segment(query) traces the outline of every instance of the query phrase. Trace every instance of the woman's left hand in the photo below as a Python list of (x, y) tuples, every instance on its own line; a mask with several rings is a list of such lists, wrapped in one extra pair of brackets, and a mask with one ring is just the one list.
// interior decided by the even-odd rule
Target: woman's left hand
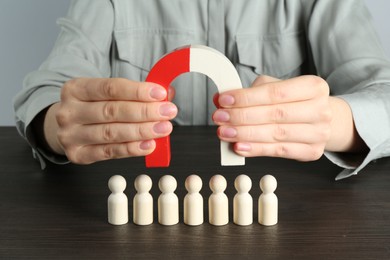
[(238, 89), (222, 93), (215, 99), (218, 107), (213, 116), (214, 122), (219, 125), (218, 135), (221, 140), (234, 143), (235, 152), (245, 157), (264, 156), (288, 158), (303, 161), (310, 161), (320, 159), (331, 136), (332, 122), (333, 116), (329, 94), (329, 87), (325, 80), (316, 76), (303, 76), (285, 80), (280, 80), (266, 76), (260, 76), (255, 80), (250, 88)]

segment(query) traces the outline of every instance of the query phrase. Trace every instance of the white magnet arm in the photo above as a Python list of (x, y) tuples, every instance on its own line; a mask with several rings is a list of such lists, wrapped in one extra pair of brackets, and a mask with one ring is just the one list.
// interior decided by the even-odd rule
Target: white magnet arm
[[(191, 45), (190, 52), (190, 72), (199, 72), (209, 77), (216, 85), (219, 93), (230, 90), (242, 88), (242, 84), (238, 74), (235, 68), (228, 58), (221, 53), (207, 46)], [(245, 165), (245, 157), (236, 154), (233, 150), (233, 144), (223, 141), (220, 142), (221, 157), (221, 165), (225, 166), (234, 165)]]

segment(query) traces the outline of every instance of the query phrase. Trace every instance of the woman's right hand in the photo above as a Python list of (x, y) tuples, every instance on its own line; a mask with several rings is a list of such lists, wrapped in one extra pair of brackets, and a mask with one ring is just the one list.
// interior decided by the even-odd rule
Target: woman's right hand
[(173, 129), (170, 120), (177, 116), (177, 107), (169, 101), (165, 101), (169, 94), (162, 86), (152, 83), (132, 81), (120, 78), (111, 78), (105, 79), (93, 78), (72, 79), (64, 84), (61, 94), (61, 102), (52, 105), (47, 111), (44, 124), (44, 134), (49, 147), (56, 153), (66, 155), (71, 162), (79, 164), (86, 164), (109, 159), (149, 155), (156, 148), (154, 139), (169, 135)]

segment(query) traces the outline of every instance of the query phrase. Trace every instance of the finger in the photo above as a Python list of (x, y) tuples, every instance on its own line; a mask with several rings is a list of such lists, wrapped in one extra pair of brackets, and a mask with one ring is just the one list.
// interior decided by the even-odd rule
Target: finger
[(172, 131), (173, 127), (171, 122), (167, 121), (158, 122), (137, 124), (129, 124), (121, 123), (105, 124), (87, 125), (81, 126), (76, 130), (77, 134), (68, 139), (72, 139), (73, 143), (76, 143), (86, 145), (100, 144), (121, 143), (125, 143), (137, 141), (143, 141), (163, 137), (169, 135)]
[[(78, 108), (74, 108), (74, 115), (69, 115), (74, 117), (74, 121), (81, 124), (94, 124), (99, 123), (122, 122), (145, 122), (167, 120), (173, 119), (177, 114), (178, 111), (176, 106), (170, 102), (140, 102), (118, 101), (102, 101), (98, 102), (86, 102), (74, 104)], [(82, 110), (82, 113), (78, 112)]]
[(324, 143), (330, 138), (330, 131), (329, 127), (322, 127), (310, 124), (269, 124), (267, 125), (245, 126), (236, 127), (228, 126), (222, 126), (218, 128), (218, 136), (223, 140), (229, 142), (244, 142), (267, 143), (277, 143), (281, 142), (288, 143), (300, 143), (311, 144), (320, 142)]
[(321, 78), (314, 76), (302, 76), (300, 77), (294, 78), (282, 81), (276, 81), (267, 83), (250, 88), (233, 90), (222, 93), (219, 97), (219, 104), (223, 107), (227, 108), (234, 107), (244, 107), (264, 105), (268, 105), (301, 101), (308, 100), (323, 94), (329, 95), (329, 88), (326, 82)]
[(144, 156), (150, 154), (154, 150), (156, 145), (154, 140), (149, 140), (145, 141), (125, 143), (112, 144), (94, 145), (90, 145), (79, 148), (76, 153), (71, 155), (67, 155), (69, 160), (77, 164), (88, 164), (100, 161), (111, 159), (128, 158), (126, 157)]
[(142, 101), (146, 102), (151, 101), (161, 101), (167, 99), (167, 92), (164, 87), (154, 83), (146, 82), (138, 82), (129, 80), (122, 78), (109, 78), (105, 79), (97, 78), (82, 78), (68, 81), (64, 86), (62, 90), (62, 99), (73, 97), (79, 100), (88, 101), (118, 100), (137, 101)]
[[(264, 75), (262, 75), (256, 78), (256, 80), (252, 83), (251, 87), (255, 87), (262, 84), (269, 83), (273, 82), (280, 81), (279, 79)], [(216, 93), (213, 98), (213, 102), (214, 104), (217, 108), (221, 108), (221, 104), (220, 106), (219, 101), (220, 94), (218, 93)], [(229, 104), (235, 102), (230, 100), (231, 98), (228, 96), (223, 96), (222, 99), (225, 99), (221, 102), (225, 104), (227, 103)]]
[(318, 107), (323, 105), (318, 103), (318, 100), (308, 100), (310, 101), (264, 106), (243, 108), (231, 109), (219, 109), (214, 112), (213, 117), (214, 122), (219, 125), (248, 125), (269, 124), (306, 123), (313, 123), (323, 121), (321, 120), (328, 121), (331, 116), (331, 111), (328, 109), (318, 109)]
[(300, 161), (313, 161), (318, 159), (322, 156), (324, 151), (324, 147), (306, 144), (298, 143), (235, 143), (234, 148), (235, 152), (240, 155), (247, 157), (263, 156), (268, 157), (277, 157), (281, 158), (292, 159)]

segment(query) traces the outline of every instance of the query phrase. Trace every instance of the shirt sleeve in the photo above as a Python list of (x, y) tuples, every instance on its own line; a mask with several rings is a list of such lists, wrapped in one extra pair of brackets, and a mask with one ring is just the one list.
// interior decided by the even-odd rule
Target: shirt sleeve
[(386, 57), (378, 36), (373, 26), (371, 16), (363, 1), (357, 0), (346, 0), (340, 1), (318, 0), (315, 4), (311, 14), (308, 29), (308, 38), (315, 66), (319, 75), (326, 79), (331, 89), (331, 95), (344, 99), (350, 106), (357, 131), (369, 148), (369, 153), (357, 155), (325, 152), (325, 156), (338, 165), (345, 168), (335, 179), (340, 179), (355, 175), (370, 162), (376, 159), (390, 155), (390, 101), (390, 64)]
[(61, 88), (65, 82), (73, 78), (82, 77), (109, 77), (111, 73), (110, 62), (109, 63), (113, 27), (114, 21), (113, 7), (110, 1), (106, 0), (91, 0), (79, 1), (75, 0), (71, 2), (66, 18), (60, 18), (57, 22), (61, 30), (54, 47), (49, 56), (40, 67), (38, 70), (27, 75), (24, 81), (22, 90), (15, 96), (14, 100), (15, 120), (18, 131), (32, 147), (34, 156), (40, 160), (42, 168), (46, 167), (44, 158), (55, 163), (64, 163), (68, 162), (67, 158), (63, 156), (58, 156), (48, 152), (38, 146), (30, 125), (32, 121), (39, 112), (52, 104), (60, 101), (60, 96)]

